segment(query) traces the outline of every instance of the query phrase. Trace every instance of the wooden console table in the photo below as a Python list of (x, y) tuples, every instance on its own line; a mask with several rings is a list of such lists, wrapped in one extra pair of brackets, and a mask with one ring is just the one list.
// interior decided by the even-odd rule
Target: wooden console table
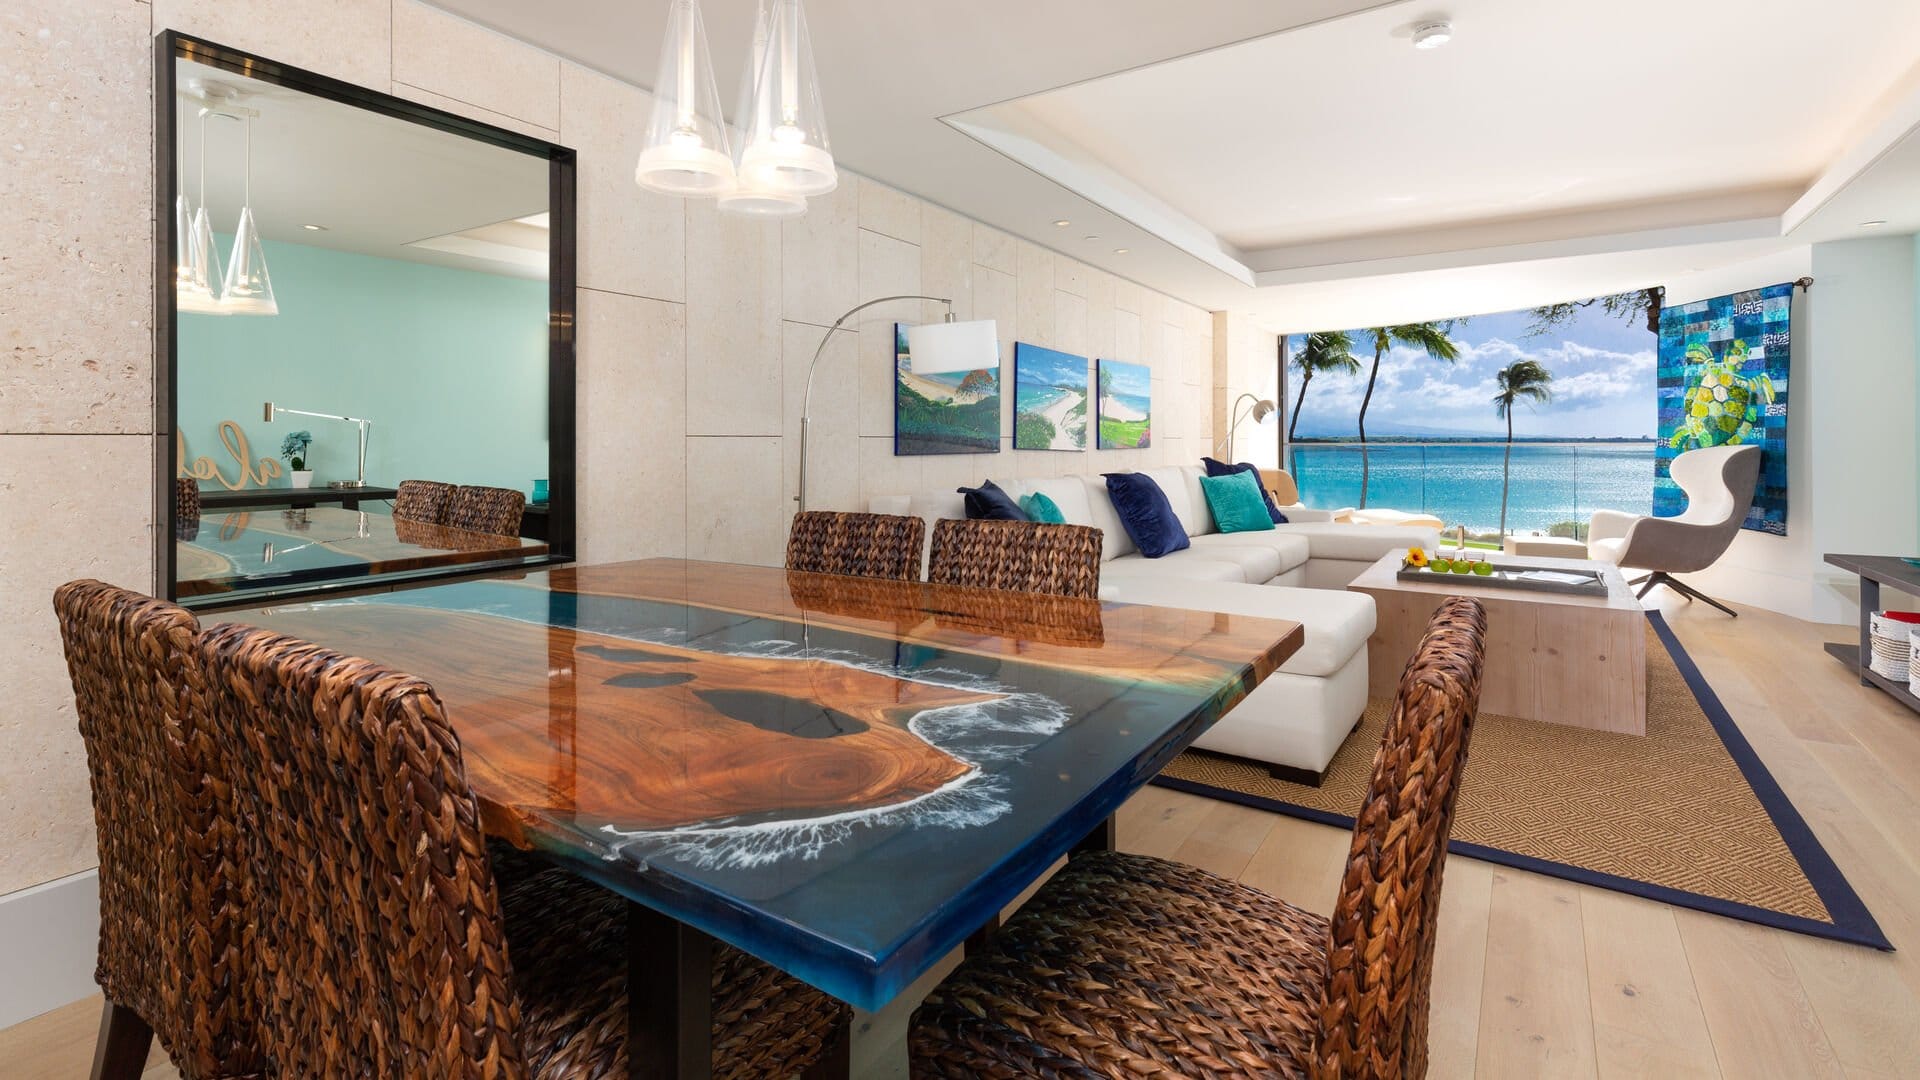
[(398, 493), (396, 488), (368, 486), (354, 489), (308, 488), (246, 488), (238, 490), (200, 490), (200, 500), (203, 510), (224, 510), (272, 507), (310, 508), (325, 504), (339, 504), (346, 509), (357, 510), (363, 501), (373, 502), (393, 500)]
[(1859, 640), (1858, 644), (1839, 642), (1825, 644), (1826, 651), (1855, 670), (1862, 684), (1878, 687), (1911, 709), (1920, 712), (1920, 699), (1909, 690), (1907, 683), (1887, 678), (1872, 670), (1865, 661), (1871, 657), (1870, 623), (1871, 615), (1880, 610), (1880, 588), (1883, 584), (1910, 595), (1920, 596), (1920, 570), (1899, 557), (1837, 554), (1827, 554), (1824, 562), (1860, 576)]

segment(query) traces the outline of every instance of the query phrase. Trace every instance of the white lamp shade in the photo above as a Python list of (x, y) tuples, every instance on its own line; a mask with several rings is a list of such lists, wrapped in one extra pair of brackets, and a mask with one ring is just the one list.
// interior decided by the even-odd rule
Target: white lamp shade
[(635, 169), (635, 182), (644, 188), (672, 195), (712, 196), (735, 186), (735, 171), (718, 102), (710, 53), (698, 0), (673, 0), (663, 41), (647, 135)]
[(996, 322), (992, 320), (938, 323), (908, 327), (909, 370), (916, 374), (942, 374), (995, 368), (999, 366), (999, 348)]
[(259, 235), (249, 206), (243, 206), (235, 234), (233, 254), (227, 267), (219, 305), (229, 314), (278, 315), (278, 309)]
[(739, 160), (743, 181), (770, 191), (802, 196), (829, 194), (837, 185), (837, 170), (832, 156), (807, 24), (800, 0), (773, 0), (767, 45), (760, 59), (754, 90), (755, 101), (747, 120), (747, 142)]

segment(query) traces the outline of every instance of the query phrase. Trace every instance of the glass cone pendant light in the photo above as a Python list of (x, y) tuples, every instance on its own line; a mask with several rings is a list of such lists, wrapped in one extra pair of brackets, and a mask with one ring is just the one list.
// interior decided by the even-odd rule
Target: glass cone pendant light
[(750, 61), (743, 73), (734, 136), (736, 173), (739, 179), (738, 186), (718, 197), (718, 208), (723, 211), (758, 217), (787, 217), (803, 214), (807, 208), (806, 197), (781, 191), (750, 181), (740, 166), (740, 156), (747, 144), (746, 131), (754, 125), (755, 110), (771, 108), (771, 97), (756, 92), (771, 32), (771, 14), (766, 0), (761, 0), (756, 20)]
[(226, 269), (220, 305), (232, 314), (277, 315), (278, 309), (261, 243), (251, 210), (250, 197), (251, 135), (252, 121), (251, 116), (246, 120), (245, 180), (243, 205), (235, 231), (233, 253)]
[(755, 96), (768, 99), (753, 108), (741, 164), (744, 182), (778, 192), (804, 196), (827, 194), (837, 186), (837, 174), (830, 148), (807, 25), (800, 0), (773, 0), (769, 41), (756, 78)]
[(719, 106), (710, 53), (698, 0), (672, 0), (653, 97), (653, 106), (645, 143), (636, 166), (635, 181), (643, 188), (673, 195), (713, 196), (735, 186), (734, 167)]
[(220, 304), (217, 290), (221, 277), (210, 219), (205, 204), (206, 111), (202, 109), (199, 118), (200, 158), (199, 165), (199, 207), (190, 214), (184, 192), (184, 164), (181, 181), (182, 194), (176, 201), (176, 226), (180, 231), (180, 241), (176, 248), (176, 309), (181, 312), (207, 314), (226, 314), (228, 310)]

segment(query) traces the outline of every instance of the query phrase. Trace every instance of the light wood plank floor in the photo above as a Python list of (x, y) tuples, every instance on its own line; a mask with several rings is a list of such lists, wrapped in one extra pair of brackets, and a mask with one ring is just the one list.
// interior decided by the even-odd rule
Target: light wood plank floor
[[(1859, 687), (1819, 646), (1852, 633), (1747, 608), (1737, 620), (1669, 599), (1662, 607), (1711, 684), (1901, 952), (1888, 954), (1808, 938), (1457, 857), (1446, 871), (1432, 1017), (1432, 1077), (1455, 1077), (1920, 1077), (1920, 719), (1873, 689)], [(1324, 913), (1329, 908), (1347, 839), (1341, 830), (1150, 787), (1123, 809), (1118, 831), (1122, 847), (1199, 864)], [(0, 1072), (20, 1080), (84, 1076), (99, 1015), (94, 998), (0, 1032)], [(913, 1002), (949, 968), (952, 958), (886, 1011), (858, 1019), (856, 1075), (904, 1078), (904, 1023)], [(176, 1075), (157, 1052), (148, 1078)]]

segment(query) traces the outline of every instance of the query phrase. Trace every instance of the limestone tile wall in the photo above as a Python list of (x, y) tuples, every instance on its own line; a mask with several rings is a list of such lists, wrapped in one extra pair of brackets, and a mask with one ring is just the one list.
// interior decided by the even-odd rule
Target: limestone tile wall
[(938, 304), (894, 303), (862, 314), (828, 346), (814, 391), (811, 497), (816, 505), (857, 509), (868, 496), (1001, 478), (1131, 469), (1196, 458), (1210, 444), (1214, 330), (1210, 314), (852, 173), (801, 220), (772, 224), (721, 217), (708, 205), (642, 193), (630, 179), (650, 101), (640, 90), (409, 0), (9, 0), (0, 9), (0, 196), (0, 338), (8, 354), (0, 378), (0, 596), (0, 672), (0, 894), (89, 867), (95, 859), (84, 765), (48, 598), (55, 584), (80, 575), (150, 587), (152, 35), (169, 27), (570, 146), (579, 151), (578, 448), (582, 486), (580, 551), (589, 561), (663, 555), (778, 563), (795, 496), (800, 412), (807, 365), (830, 321), (859, 301), (902, 292), (950, 296), (960, 316), (998, 319), (1009, 384), (1014, 340), (1153, 365), (1156, 425), (1151, 449), (1078, 453), (1012, 452), (1009, 393), (1001, 454), (897, 459), (892, 452), (892, 324), (938, 318)]

